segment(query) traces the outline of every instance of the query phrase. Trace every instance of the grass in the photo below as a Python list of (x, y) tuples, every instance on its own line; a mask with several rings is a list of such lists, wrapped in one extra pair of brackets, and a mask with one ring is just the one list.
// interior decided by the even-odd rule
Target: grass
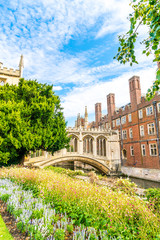
[(0, 240), (13, 240), (14, 239), (10, 234), (0, 214)]

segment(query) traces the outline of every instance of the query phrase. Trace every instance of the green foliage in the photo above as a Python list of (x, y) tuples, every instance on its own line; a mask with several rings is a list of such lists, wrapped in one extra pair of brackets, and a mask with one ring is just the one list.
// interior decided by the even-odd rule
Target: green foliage
[(67, 226), (67, 230), (69, 233), (69, 234), (73, 233), (73, 230), (74, 228), (72, 224), (68, 224)]
[(136, 191), (137, 185), (129, 180), (130, 179), (125, 179), (119, 178), (121, 179), (118, 179), (113, 188), (113, 190), (117, 190), (115, 191), (119, 190), (131, 196), (132, 196), (136, 195)]
[(2, 194), (1, 200), (5, 202), (7, 202), (10, 196), (9, 194), (4, 194), (3, 196)]
[(52, 170), (54, 172), (69, 175), (67, 176), (73, 177), (79, 175), (81, 175), (86, 176), (85, 172), (84, 174), (83, 171), (79, 170), (74, 171), (74, 170), (67, 169), (59, 167), (58, 167), (49, 166), (44, 168), (47, 170)]
[(23, 222), (22, 221), (18, 221), (20, 222), (17, 222), (17, 227), (23, 234), (25, 231), (25, 226)]
[(146, 197), (149, 202), (151, 208), (153, 206), (155, 211), (159, 213), (160, 213), (160, 189), (154, 188), (149, 188), (151, 189), (147, 189), (146, 192)]
[[(89, 228), (95, 228), (95, 232), (101, 230), (103, 238), (101, 239), (142, 239), (146, 240), (151, 239), (159, 239), (160, 234), (159, 225), (159, 215), (155, 212), (153, 212), (153, 207), (149, 207), (148, 201), (147, 202), (136, 195), (130, 193), (130, 188), (135, 186), (135, 185), (125, 180), (121, 179), (118, 182), (118, 186), (114, 191), (105, 187), (101, 187), (71, 178), (61, 174), (52, 172), (54, 171), (19, 168), (8, 169), (2, 169), (1, 174), (4, 178), (5, 176), (16, 179), (18, 183), (30, 182), (38, 186), (40, 190), (40, 197), (42, 197), (45, 204), (48, 204), (55, 209), (56, 215), (50, 219), (52, 226), (58, 221), (63, 221), (64, 215), (68, 218), (72, 219), (72, 224)], [(96, 235), (91, 229), (90, 236), (94, 238)], [(60, 233), (57, 233), (57, 239), (62, 239)], [(28, 183), (28, 190), (30, 185)]]
[(58, 96), (56, 96), (52, 90), (52, 86), (44, 84), (41, 84), (36, 81), (28, 80), (21, 79), (18, 86), (14, 85), (8, 85), (0, 86), (0, 162), (4, 164), (9, 163), (10, 164), (17, 161), (20, 162), (21, 159), (31, 151), (39, 150), (40, 149), (48, 151), (52, 153), (63, 148), (68, 146), (69, 139), (65, 130), (66, 126), (62, 111), (60, 104), (60, 100)]
[(55, 232), (54, 236), (55, 240), (64, 240), (65, 238), (65, 233), (64, 229), (57, 229)]
[(42, 218), (44, 211), (43, 209), (37, 210), (39, 209), (34, 209), (30, 218), (31, 219), (38, 219)]
[[(133, 62), (134, 63), (138, 63), (136, 59), (135, 52), (134, 47), (135, 49), (135, 45), (138, 35), (138, 30), (141, 24), (142, 25), (146, 25), (148, 28), (148, 34), (147, 38), (143, 40), (142, 44), (144, 44), (144, 49), (142, 53), (148, 56), (153, 52), (155, 57), (153, 61), (156, 62), (160, 62), (160, 4), (159, 0), (132, 0), (131, 5), (133, 9), (133, 13), (129, 15), (130, 27), (129, 31), (124, 35), (120, 36), (119, 37), (120, 48), (119, 46), (118, 51), (117, 55), (113, 58), (116, 58), (120, 63), (124, 64), (128, 61), (132, 67)], [(150, 100), (155, 94), (158, 89), (159, 91), (160, 79), (160, 70), (158, 71), (157, 69), (156, 80), (151, 89), (148, 90), (147, 95), (147, 99)]]

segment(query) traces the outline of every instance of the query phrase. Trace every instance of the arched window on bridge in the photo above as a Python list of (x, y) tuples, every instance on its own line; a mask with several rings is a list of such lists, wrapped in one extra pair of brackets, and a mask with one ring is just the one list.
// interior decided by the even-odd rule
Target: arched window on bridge
[(97, 142), (96, 140), (97, 146), (97, 155), (100, 156), (106, 156), (106, 139), (102, 137), (97, 138)]
[(83, 140), (83, 151), (84, 153), (88, 153), (93, 154), (93, 141), (92, 137), (88, 136), (86, 136)]
[(78, 140), (76, 136), (72, 135), (71, 138), (70, 143), (70, 147), (66, 150), (69, 152), (78, 152)]

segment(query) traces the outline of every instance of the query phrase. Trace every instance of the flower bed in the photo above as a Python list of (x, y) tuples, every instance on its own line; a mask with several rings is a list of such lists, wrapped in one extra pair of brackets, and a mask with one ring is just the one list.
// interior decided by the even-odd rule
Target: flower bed
[[(95, 228), (86, 228), (83, 226), (77, 227), (79, 226), (73, 226), (73, 221), (65, 215), (61, 214), (56, 214), (55, 209), (51, 208), (50, 205), (45, 205), (41, 198), (34, 198), (32, 192), (23, 190), (20, 186), (7, 179), (0, 179), (0, 199), (5, 202), (6, 202), (7, 206), (7, 210), (14, 216), (17, 223), (17, 227), (20, 231), (25, 232), (30, 236), (30, 239), (34, 239), (39, 240), (43, 239), (50, 240), (62, 240), (66, 238), (75, 240), (82, 239), (91, 239), (91, 237), (98, 240), (98, 237)], [(106, 231), (99, 231), (100, 239), (105, 239)]]
[[(146, 202), (136, 196), (129, 196), (121, 192), (118, 192), (102, 187), (95, 186), (91, 184), (72, 179), (63, 175), (55, 173), (49, 170), (34, 170), (19, 168), (20, 169), (13, 168), (9, 169), (4, 169), (0, 170), (0, 178), (7, 177), (21, 184), (23, 188), (33, 190), (34, 196), (39, 196), (44, 200), (45, 204), (49, 204), (49, 206), (54, 208), (57, 212), (65, 214), (71, 219), (73, 224), (78, 225), (82, 224), (87, 227), (93, 227), (100, 237), (99, 229), (106, 231), (104, 236), (100, 239), (160, 239), (159, 220), (157, 215), (153, 213)], [(88, 239), (86, 238), (76, 238), (79, 239)], [(85, 230), (78, 229), (82, 232)], [(97, 239), (96, 237), (91, 239)]]

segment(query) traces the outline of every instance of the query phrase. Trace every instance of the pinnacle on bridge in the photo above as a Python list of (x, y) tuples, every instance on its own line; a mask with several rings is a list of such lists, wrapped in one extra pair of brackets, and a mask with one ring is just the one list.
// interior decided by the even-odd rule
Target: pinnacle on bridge
[(87, 106), (85, 106), (85, 117), (88, 117)]

